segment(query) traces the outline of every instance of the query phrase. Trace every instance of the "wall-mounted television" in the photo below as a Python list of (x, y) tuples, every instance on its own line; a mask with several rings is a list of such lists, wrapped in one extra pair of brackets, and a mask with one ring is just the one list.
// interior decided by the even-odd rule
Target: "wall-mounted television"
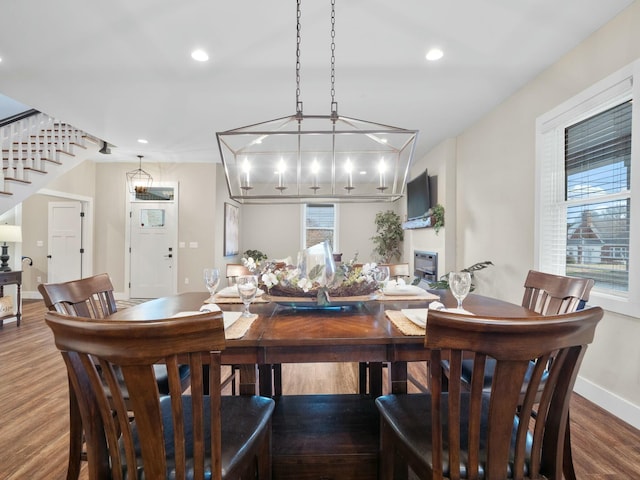
[(423, 217), (431, 207), (431, 197), (429, 176), (426, 168), (425, 171), (407, 183), (407, 220), (413, 220)]

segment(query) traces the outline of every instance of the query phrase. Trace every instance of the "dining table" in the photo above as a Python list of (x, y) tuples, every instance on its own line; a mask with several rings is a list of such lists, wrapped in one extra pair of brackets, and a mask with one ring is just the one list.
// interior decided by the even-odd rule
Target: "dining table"
[[(423, 362), (429, 359), (429, 351), (424, 347), (425, 330), (414, 324), (411, 332), (395, 320), (403, 310), (427, 309), (434, 300), (449, 308), (456, 308), (457, 302), (449, 290), (434, 290), (416, 299), (383, 295), (343, 306), (307, 307), (265, 296), (251, 304), (250, 310), (254, 317), (246, 331), (238, 338), (228, 338), (222, 356), (222, 363), (240, 369), (239, 394), (257, 394), (275, 397), (276, 403), (273, 420), (273, 479), (377, 479), (379, 421), (374, 399), (383, 393), (382, 366), (388, 365), (389, 390), (393, 393), (407, 393), (407, 362)], [(317, 362), (365, 362), (369, 370), (368, 390), (346, 395), (285, 395), (273, 377), (274, 367), (288, 363), (313, 363)], [(116, 320), (165, 318), (199, 310), (207, 304), (208, 292), (188, 292), (156, 299), (118, 311), (110, 317)], [(471, 314), (495, 317), (524, 317), (536, 314), (520, 305), (472, 293), (464, 301), (463, 308)], [(240, 302), (221, 298), (218, 307), (224, 312), (239, 312), (244, 308)]]

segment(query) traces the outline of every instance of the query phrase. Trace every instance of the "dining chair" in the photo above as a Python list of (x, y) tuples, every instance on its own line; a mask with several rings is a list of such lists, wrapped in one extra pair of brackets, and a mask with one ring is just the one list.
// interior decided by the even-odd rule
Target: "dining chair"
[[(47, 311), (45, 318), (64, 360), (72, 387), (75, 392), (85, 431), (89, 480), (147, 478), (238, 479), (242, 478), (269, 479), (271, 475), (271, 418), (274, 406), (274, 400), (253, 395), (239, 396), (222, 396), (220, 387), (221, 365), (221, 352), (226, 347), (222, 312), (199, 312), (193, 315), (152, 320), (143, 319), (122, 321), (71, 316)], [(159, 362), (165, 363), (168, 374), (169, 392), (166, 396), (159, 392), (153, 366)], [(178, 366), (183, 363), (188, 364), (192, 373), (190, 393), (183, 394)], [(121, 372), (129, 397), (127, 403), (121, 391), (117, 372)], [(208, 394), (202, 372), (202, 364), (208, 364)], [(108, 383), (111, 395), (103, 387), (103, 378)], [(130, 409), (133, 414), (133, 421), (129, 420)]]
[[(420, 479), (536, 479), (561, 480), (563, 476), (563, 459), (570, 398), (578, 371), (588, 344), (592, 342), (596, 327), (604, 313), (599, 306), (567, 314), (516, 318), (504, 318), (458, 314), (444, 311), (429, 311), (424, 346), (430, 351), (429, 376), (431, 391), (426, 394), (388, 395), (375, 399), (380, 415), (380, 479), (406, 478), (408, 466)], [(441, 359), (445, 351), (448, 356), (451, 373), (460, 376), (464, 356), (472, 356), (474, 365), (470, 390), (463, 389), (460, 382), (451, 382), (446, 393), (441, 388)], [(489, 359), (496, 363), (491, 388), (487, 390), (484, 384), (484, 366)], [(527, 374), (532, 361), (535, 365), (532, 375)], [(537, 415), (531, 415), (538, 397)], [(522, 387), (525, 391), (524, 402), (520, 401)], [(547, 381), (541, 380), (546, 370)]]
[[(591, 290), (594, 284), (594, 279), (564, 276), (529, 270), (524, 283), (524, 291), (522, 306), (542, 315), (555, 315), (574, 312), (585, 305), (589, 298)], [(473, 366), (473, 360), (463, 360), (460, 377), (463, 389), (470, 389)], [(567, 480), (572, 480), (576, 479), (573, 465), (570, 442), (570, 428), (568, 423), (567, 428), (566, 462), (567, 466)], [(491, 388), (495, 363), (491, 358), (484, 366), (484, 387), (487, 391)], [(443, 371), (445, 375), (443, 378), (445, 386), (451, 378), (448, 360), (442, 360)], [(538, 399), (541, 394), (544, 383), (548, 377), (545, 371), (542, 378)], [(531, 362), (527, 375), (531, 375), (536, 364)], [(521, 391), (520, 404), (524, 401), (525, 384)]]
[(242, 275), (250, 275), (251, 271), (245, 266), (241, 264), (226, 264), (226, 275), (227, 281), (229, 286), (235, 285), (238, 277)]
[[(104, 319), (118, 310), (113, 293), (114, 289), (108, 273), (102, 273), (90, 277), (59, 283), (39, 284), (38, 289), (48, 310), (70, 315), (98, 319)], [(82, 457), (83, 430), (74, 390), (70, 387), (69, 391), (70, 423), (70, 447), (67, 480), (75, 480), (79, 476)], [(160, 392), (165, 394), (169, 393), (166, 366), (158, 364), (154, 367), (157, 384)], [(187, 365), (180, 365), (179, 370), (182, 390), (188, 389), (190, 378), (190, 372)], [(121, 380), (121, 387), (127, 400), (126, 386)]]
[(410, 277), (409, 263), (397, 263), (395, 264), (380, 264), (380, 266), (388, 266), (390, 274), (389, 277), (390, 279), (397, 280), (400, 278)]

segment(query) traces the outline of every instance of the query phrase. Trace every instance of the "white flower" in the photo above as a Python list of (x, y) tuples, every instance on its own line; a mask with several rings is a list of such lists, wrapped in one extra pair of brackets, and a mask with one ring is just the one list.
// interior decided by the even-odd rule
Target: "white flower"
[(278, 283), (278, 280), (276, 276), (273, 272), (267, 272), (262, 275), (261, 279), (267, 288), (270, 288)]
[(310, 280), (306, 278), (303, 278), (298, 281), (298, 287), (302, 289), (304, 292), (308, 292), (314, 283), (310, 281)]
[(257, 266), (253, 258), (249, 257), (250, 258), (243, 258), (242, 261), (245, 267), (247, 267), (249, 270), (253, 272), (256, 268)]

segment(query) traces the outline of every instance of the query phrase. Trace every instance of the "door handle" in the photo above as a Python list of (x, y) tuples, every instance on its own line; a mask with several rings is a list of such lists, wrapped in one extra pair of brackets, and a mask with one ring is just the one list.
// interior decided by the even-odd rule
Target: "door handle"
[(53, 257), (51, 255), (47, 255), (47, 258), (50, 259)]
[(166, 258), (172, 258), (172, 254), (168, 254), (168, 255), (163, 256)]

